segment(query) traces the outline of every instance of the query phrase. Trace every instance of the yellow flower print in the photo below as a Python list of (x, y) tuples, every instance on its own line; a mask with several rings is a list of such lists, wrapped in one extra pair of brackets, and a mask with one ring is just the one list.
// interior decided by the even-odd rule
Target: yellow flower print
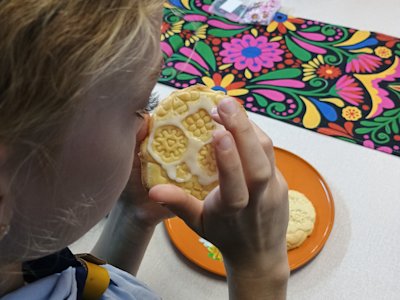
[(377, 56), (384, 59), (389, 58), (392, 56), (392, 50), (386, 47), (382, 46), (378, 47), (374, 50), (374, 51)]
[(317, 57), (305, 64), (302, 64), (303, 70), (303, 81), (308, 81), (312, 79), (313, 78), (317, 77), (316, 72), (316, 71), (319, 67), (320, 66), (324, 64), (324, 60), (322, 55), (318, 55)]
[(300, 24), (304, 23), (304, 20), (291, 17), (284, 14), (278, 12), (275, 15), (272, 22), (267, 26), (267, 31), (269, 32), (273, 32), (277, 30), (282, 34), (288, 33), (286, 32), (288, 31), (295, 31), (296, 29), (296, 25), (294, 24)]
[(346, 120), (351, 121), (355, 121), (359, 120), (362, 116), (360, 109), (354, 106), (348, 106), (342, 109), (342, 115)]
[(318, 55), (317, 57), (304, 64), (302, 64), (303, 70), (303, 81), (308, 81), (318, 76), (319, 77), (326, 79), (334, 79), (341, 75), (341, 70), (338, 68), (334, 66), (326, 64), (322, 55)]
[(161, 41), (163, 41), (168, 38), (176, 34), (181, 32), (184, 21), (182, 20), (173, 24), (172, 24), (165, 22), (162, 24), (161, 29)]
[(201, 26), (194, 30), (184, 29), (182, 32), (182, 34), (185, 40), (185, 46), (188, 47), (192, 44), (196, 43), (197, 41), (206, 39), (206, 35), (208, 27), (208, 24), (205, 24)]
[(234, 82), (235, 79), (233, 74), (228, 74), (223, 77), (218, 73), (214, 73), (212, 77), (205, 77), (207, 76), (202, 77), (202, 80), (205, 85), (210, 88), (217, 91), (222, 91), (228, 95), (231, 96), (239, 96), (244, 95), (248, 93), (248, 89), (242, 88), (245, 86), (245, 82), (239, 81), (241, 82)]

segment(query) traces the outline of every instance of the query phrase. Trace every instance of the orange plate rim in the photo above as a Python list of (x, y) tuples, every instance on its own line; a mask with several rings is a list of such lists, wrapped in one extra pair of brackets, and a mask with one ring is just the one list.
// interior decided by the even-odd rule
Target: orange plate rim
[[(335, 215), (335, 210), (333, 198), (330, 189), (322, 175), (309, 163), (299, 156), (287, 150), (278, 147), (274, 147), (275, 151), (291, 156), (305, 164), (316, 176), (319, 180), (326, 196), (325, 203), (328, 209), (327, 214), (329, 216), (327, 220), (325, 220), (324, 230), (320, 237), (317, 244), (307, 254), (295, 259), (296, 260), (291, 259), (291, 255), (297, 251), (301, 250), (304, 244), (298, 248), (288, 251), (289, 260), (289, 264), (291, 271), (299, 269), (316, 257), (320, 252), (328, 239), (333, 227)], [(202, 268), (212, 273), (222, 276), (226, 276), (225, 270), (222, 262), (216, 262), (207, 257), (208, 260), (194, 255), (188, 251), (185, 246), (192, 241), (182, 239), (179, 232), (183, 229), (191, 232), (191, 235), (196, 236), (198, 241), (200, 237), (189, 228), (182, 220), (177, 217), (163, 221), (168, 234), (174, 246), (190, 261)], [(198, 247), (206, 248), (197, 241)]]

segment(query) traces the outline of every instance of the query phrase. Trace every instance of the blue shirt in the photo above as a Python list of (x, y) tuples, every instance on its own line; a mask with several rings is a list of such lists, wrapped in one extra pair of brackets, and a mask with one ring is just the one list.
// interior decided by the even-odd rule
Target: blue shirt
[[(61, 272), (40, 279), (2, 297), (1, 300), (19, 300), (23, 299), (38, 300), (76, 300), (78, 291), (76, 277), (76, 267), (69, 267)], [(110, 285), (101, 298), (101, 300), (115, 299), (121, 299), (150, 300), (161, 299), (144, 284), (128, 273), (109, 265), (102, 265), (108, 270), (110, 277)]]

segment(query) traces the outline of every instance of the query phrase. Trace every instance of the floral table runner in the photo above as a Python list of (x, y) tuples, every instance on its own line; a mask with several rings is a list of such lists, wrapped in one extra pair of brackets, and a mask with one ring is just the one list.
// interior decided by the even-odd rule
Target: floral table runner
[(171, 0), (165, 4), (161, 43), (165, 62), (159, 82), (178, 88), (184, 88), (199, 82), (215, 90), (220, 90), (231, 96), (237, 97), (247, 110), (346, 141), (400, 156), (400, 40), (386, 35), (328, 24), (321, 22), (291, 17), (279, 12), (268, 26), (248, 25), (239, 24), (208, 13), (211, 0)]

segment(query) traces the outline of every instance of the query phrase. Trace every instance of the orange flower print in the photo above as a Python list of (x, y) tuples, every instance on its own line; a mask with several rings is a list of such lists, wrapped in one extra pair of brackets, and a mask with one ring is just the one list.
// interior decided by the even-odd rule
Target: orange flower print
[(334, 79), (338, 77), (342, 74), (341, 70), (337, 67), (327, 64), (326, 63), (323, 56), (321, 55), (316, 55), (318, 56), (306, 63), (302, 64), (303, 70), (303, 81), (308, 81), (318, 76), (318, 77), (326, 79)]
[(326, 64), (321, 66), (317, 69), (316, 74), (320, 77), (326, 79), (334, 79), (340, 76), (341, 74), (341, 70), (335, 66), (327, 65)]

